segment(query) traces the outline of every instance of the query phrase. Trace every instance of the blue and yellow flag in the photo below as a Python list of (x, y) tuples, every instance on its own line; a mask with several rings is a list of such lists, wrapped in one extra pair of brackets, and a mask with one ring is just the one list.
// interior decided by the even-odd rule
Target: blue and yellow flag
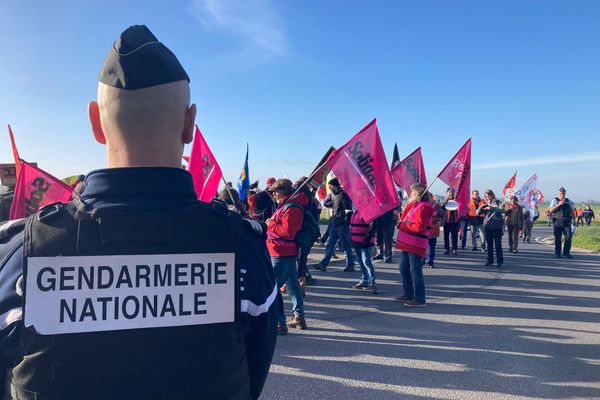
[(249, 171), (248, 164), (248, 154), (249, 148), (247, 143), (247, 150), (244, 165), (240, 174), (237, 185), (239, 194), (242, 201), (246, 201), (247, 197), (247, 193), (250, 185)]

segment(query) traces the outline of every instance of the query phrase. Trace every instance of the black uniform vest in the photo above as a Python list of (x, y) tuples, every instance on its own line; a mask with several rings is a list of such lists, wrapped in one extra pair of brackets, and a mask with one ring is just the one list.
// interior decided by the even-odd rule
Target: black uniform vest
[[(565, 199), (565, 204), (564, 204), (557, 209), (553, 214), (553, 218), (554, 220), (559, 222), (563, 222), (566, 224), (570, 224), (572, 219), (572, 210), (568, 199)], [(560, 200), (557, 198), (554, 199), (558, 202)]]
[[(235, 321), (231, 323), (54, 335), (41, 335), (21, 325), (22, 361), (8, 372), (7, 387), (7, 399), (59, 400), (178, 399), (249, 399), (249, 376), (240, 313), (239, 285), (239, 259), (236, 254), (235, 283)], [(54, 206), (29, 218), (25, 227), (24, 264), (29, 256), (63, 256), (153, 254), (234, 253), (241, 219), (215, 204), (197, 203), (187, 209), (169, 212), (153, 213), (118, 212), (102, 209), (90, 209), (80, 203)]]

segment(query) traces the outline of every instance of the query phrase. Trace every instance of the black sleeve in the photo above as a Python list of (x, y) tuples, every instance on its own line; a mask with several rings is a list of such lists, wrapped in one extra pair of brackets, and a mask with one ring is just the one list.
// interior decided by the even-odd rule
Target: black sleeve
[(243, 282), (243, 289), (241, 293), (242, 303), (241, 307), (246, 351), (249, 371), (251, 395), (253, 399), (257, 399), (260, 395), (269, 371), (276, 344), (276, 327), (278, 318), (281, 312), (280, 304), (277, 300), (278, 289), (276, 284), (271, 262), (265, 243), (264, 238), (249, 231), (241, 240), (239, 252), (241, 259), (241, 263)]

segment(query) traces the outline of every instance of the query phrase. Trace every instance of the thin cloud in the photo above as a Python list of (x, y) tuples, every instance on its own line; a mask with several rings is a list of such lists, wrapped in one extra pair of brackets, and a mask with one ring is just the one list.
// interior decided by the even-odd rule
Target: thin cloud
[(284, 54), (288, 48), (288, 42), (283, 29), (280, 16), (266, 0), (251, 1), (247, 0), (192, 0), (191, 12), (202, 24), (209, 31), (221, 31), (240, 38), (243, 42), (242, 49), (235, 55), (238, 59), (241, 55), (246, 58), (253, 57), (247, 61), (256, 62), (265, 61)]
[(567, 163), (571, 164), (576, 163), (583, 163), (596, 161), (600, 161), (600, 152), (588, 152), (586, 153), (577, 153), (557, 155), (553, 155), (515, 160), (506, 160), (495, 162), (482, 163), (477, 165), (477, 169), (495, 169), (511, 167), (533, 166), (542, 165), (549, 165), (561, 163)]

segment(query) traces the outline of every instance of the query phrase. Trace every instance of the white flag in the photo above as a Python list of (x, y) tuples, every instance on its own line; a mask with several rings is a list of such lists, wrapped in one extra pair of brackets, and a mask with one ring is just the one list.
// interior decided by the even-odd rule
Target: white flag
[(530, 211), (530, 219), (533, 221), (535, 214), (535, 208), (538, 201), (538, 178), (537, 173), (535, 173), (527, 179), (514, 193), (514, 196), (516, 196), (519, 202), (524, 207)]

